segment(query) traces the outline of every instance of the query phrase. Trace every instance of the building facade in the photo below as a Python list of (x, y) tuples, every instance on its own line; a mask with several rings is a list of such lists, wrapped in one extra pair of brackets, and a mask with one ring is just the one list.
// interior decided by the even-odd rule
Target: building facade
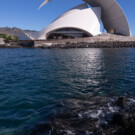
[[(86, 2), (85, 3), (75, 7), (68, 11), (63, 14), (55, 20), (45, 28), (39, 32), (31, 33), (25, 33), (32, 39), (44, 40), (51, 39), (61, 39), (74, 38), (87, 37), (96, 36), (101, 34), (100, 27), (101, 21), (102, 21), (104, 29), (109, 33), (122, 35), (126, 36), (130, 36), (130, 31), (128, 22), (126, 17), (122, 9), (116, 1), (117, 0), (83, 0)], [(92, 8), (88, 7), (89, 4)]]

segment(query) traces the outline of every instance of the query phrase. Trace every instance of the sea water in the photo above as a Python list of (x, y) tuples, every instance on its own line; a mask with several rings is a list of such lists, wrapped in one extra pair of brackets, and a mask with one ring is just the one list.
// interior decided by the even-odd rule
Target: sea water
[[(101, 98), (120, 96), (129, 96), (130, 98), (134, 97), (135, 93), (135, 48), (99, 49), (101, 48), (95, 49), (94, 48), (88, 49), (29, 49), (21, 48), (19, 49), (0, 49), (0, 135), (8, 135), (29, 134), (30, 131), (33, 130), (38, 123), (46, 122), (50, 121), (49, 117), (55, 117), (55, 115), (60, 113), (60, 109), (66, 112), (67, 108), (71, 109), (78, 108), (83, 109), (82, 103), (86, 106), (90, 103), (91, 99), (97, 97), (103, 97)], [(89, 110), (85, 110), (83, 114), (81, 112), (77, 114), (80, 118), (87, 114), (92, 117), (98, 117), (102, 113), (101, 109), (93, 111)], [(114, 108), (109, 107), (112, 112)], [(100, 100), (97, 101), (100, 103)]]

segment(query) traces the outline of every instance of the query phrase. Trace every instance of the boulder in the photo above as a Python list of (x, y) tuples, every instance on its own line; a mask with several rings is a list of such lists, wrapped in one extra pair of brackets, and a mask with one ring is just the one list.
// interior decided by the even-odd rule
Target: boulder
[(115, 125), (123, 126), (124, 122), (124, 119), (122, 114), (118, 113), (114, 113), (112, 119), (112, 124)]
[(126, 101), (125, 97), (118, 97), (117, 102), (116, 100), (116, 105), (120, 107), (125, 107), (125, 103)]

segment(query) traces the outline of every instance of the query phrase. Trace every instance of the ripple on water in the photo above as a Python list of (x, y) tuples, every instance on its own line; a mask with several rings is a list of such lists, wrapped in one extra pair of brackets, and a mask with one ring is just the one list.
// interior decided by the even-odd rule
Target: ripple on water
[[(67, 108), (75, 110), (78, 109), (82, 110), (77, 114), (81, 117), (88, 115), (88, 116), (93, 118), (101, 116), (104, 114), (105, 109), (101, 108), (93, 110), (85, 110), (86, 106), (97, 107), (101, 99), (96, 100), (97, 103), (93, 102), (92, 98), (94, 97), (101, 96), (105, 98), (109, 96), (109, 97), (120, 96), (128, 96), (132, 98), (135, 93), (135, 82), (134, 84), (135, 76), (135, 49), (131, 48), (123, 48), (119, 49), (65, 49), (61, 50), (57, 49), (46, 50), (42, 49), (0, 49), (0, 117), (0, 135), (7, 134), (19, 134), (19, 132), (33, 126), (37, 123), (43, 121), (47, 121), (49, 117), (54, 116)], [(112, 105), (108, 103), (108, 112), (116, 112), (118, 108), (112, 107)], [(68, 133), (73, 131), (69, 129)]]

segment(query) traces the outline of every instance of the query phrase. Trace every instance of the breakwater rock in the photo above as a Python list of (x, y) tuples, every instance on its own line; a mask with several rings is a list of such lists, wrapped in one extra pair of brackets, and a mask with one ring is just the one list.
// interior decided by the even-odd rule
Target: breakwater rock
[(73, 48), (114, 48), (129, 47), (135, 47), (135, 41), (98, 41), (100, 42), (96, 41), (98, 42), (91, 42), (93, 43), (87, 42), (70, 42), (62, 43), (54, 44), (56, 43), (48, 44), (49, 43), (40, 44), (37, 46), (34, 47), (41, 48), (48, 48), (46, 49), (55, 48), (62, 48), (60, 49), (64, 48), (62, 49)]
[(122, 36), (113, 34), (106, 34), (104, 35), (92, 37), (83, 38), (71, 39), (52, 40), (35, 40), (34, 43), (34, 47), (39, 48), (112, 48), (129, 47), (135, 47), (135, 37)]
[[(70, 109), (67, 108), (62, 111), (59, 111), (59, 114), (52, 118), (51, 119), (49, 123), (39, 122), (39, 124), (36, 124), (33, 128), (28, 130), (27, 132), (31, 135), (43, 134), (48, 135), (135, 135), (135, 99), (131, 98), (121, 97), (115, 97), (111, 98), (103, 97), (93, 97), (89, 101), (82, 100), (84, 101), (75, 102), (77, 101), (71, 102), (69, 100), (70, 107), (71, 105)], [(72, 104), (76, 104), (77, 108), (71, 107), (75, 105)]]

